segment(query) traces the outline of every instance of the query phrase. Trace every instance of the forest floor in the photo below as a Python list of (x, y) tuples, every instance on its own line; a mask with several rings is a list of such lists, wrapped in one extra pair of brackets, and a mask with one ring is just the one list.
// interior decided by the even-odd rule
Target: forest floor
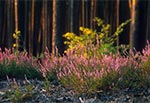
[(55, 81), (51, 82), (51, 84), (48, 89), (48, 91), (46, 91), (46, 87), (48, 87), (49, 86), (44, 84), (46, 83), (44, 81), (40, 81), (35, 79), (36, 80), (28, 80), (26, 81), (22, 80), (18, 80), (12, 81), (14, 80), (6, 81), (0, 81), (0, 103), (12, 103), (16, 102), (27, 103), (54, 103), (58, 102), (63, 103), (150, 103), (150, 88), (144, 89), (133, 90), (126, 88), (128, 89), (118, 90), (104, 91), (106, 92), (102, 91), (98, 92), (94, 94), (88, 96), (86, 95), (78, 95), (73, 92), (74, 91), (63, 87), (60, 83)]

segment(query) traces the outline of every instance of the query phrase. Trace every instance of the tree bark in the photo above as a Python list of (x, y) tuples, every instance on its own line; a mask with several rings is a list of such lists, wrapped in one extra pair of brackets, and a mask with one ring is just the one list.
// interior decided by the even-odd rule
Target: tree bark
[[(14, 0), (14, 7), (15, 11), (14, 9), (15, 17), (15, 32), (19, 31), (18, 30), (18, 1), (16, 0)], [(16, 49), (18, 50), (19, 43), (17, 38), (16, 40), (16, 46), (17, 44)]]
[(28, 36), (28, 40), (29, 50), (29, 54), (33, 54), (33, 47), (34, 49), (33, 45), (33, 41), (34, 27), (34, 0), (33, 0), (29, 2), (29, 9), (28, 22), (28, 32), (29, 30)]
[(137, 27), (138, 29), (138, 0), (129, 0), (130, 14), (132, 20), (130, 24), (130, 44), (131, 48), (137, 48), (137, 44), (138, 34), (137, 29), (138, 31)]
[(27, 45), (27, 40), (28, 28), (27, 29), (28, 21), (28, 1), (24, 1), (25, 8), (25, 12), (24, 10), (25, 14), (24, 27), (24, 35), (23, 39), (24, 37), (23, 48), (26, 50), (28, 50)]
[(137, 29), (138, 29), (138, 39), (137, 50), (142, 51), (143, 47), (144, 48), (146, 44), (146, 35), (147, 23), (148, 23), (147, 19), (148, 11), (147, 13), (148, 7), (148, 1), (139, 1), (138, 5), (139, 5), (138, 13), (139, 17), (138, 15), (138, 21), (139, 25)]
[(47, 14), (48, 12), (47, 17), (48, 15), (47, 22), (47, 29), (48, 31), (47, 30), (48, 34), (47, 43), (48, 43), (48, 47), (51, 53), (52, 51), (51, 52), (52, 48), (52, 2), (54, 1), (48, 1), (48, 5), (47, 10), (48, 8)]
[(45, 0), (43, 0), (42, 14), (42, 36), (43, 34), (42, 39), (42, 43), (43, 41), (42, 46), (42, 51), (44, 51), (47, 46), (47, 37), (48, 39), (47, 34), (47, 1)]
[(56, 2), (58, 1), (54, 0), (53, 1), (53, 5), (52, 3), (53, 9), (52, 7), (53, 12), (52, 17), (52, 54), (56, 55), (55, 54), (55, 45), (56, 47), (55, 41), (56, 37), (55, 39), (56, 35), (56, 14), (57, 16), (56, 11)]

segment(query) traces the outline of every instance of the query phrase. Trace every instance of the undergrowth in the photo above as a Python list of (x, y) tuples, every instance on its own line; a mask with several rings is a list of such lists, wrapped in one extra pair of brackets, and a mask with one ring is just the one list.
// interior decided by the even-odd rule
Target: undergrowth
[[(56, 80), (66, 87), (74, 90), (75, 92), (80, 94), (85, 93), (90, 94), (102, 90), (110, 90), (116, 88), (120, 89), (129, 88), (146, 88), (150, 86), (150, 45), (148, 42), (146, 47), (144, 48), (142, 52), (138, 52), (125, 48), (122, 52), (117, 51), (122, 47), (113, 47), (116, 39), (122, 31), (124, 26), (131, 20), (129, 20), (123, 23), (117, 28), (115, 33), (111, 35), (109, 34), (110, 24), (104, 24), (100, 19), (96, 18), (97, 24), (101, 29), (100, 31), (92, 30), (88, 28), (80, 27), (81, 33), (79, 37), (73, 33), (67, 33), (63, 36), (68, 40), (64, 43), (68, 44), (68, 48), (63, 55), (56, 54), (58, 55), (51, 54), (47, 48), (46, 49), (39, 61), (39, 59), (30, 55), (25, 51), (21, 52), (17, 51), (14, 51), (14, 49), (5, 49), (4, 51), (0, 50), (0, 78), (5, 78), (6, 76), (18, 78), (24, 78), (25, 74), (29, 79), (36, 78), (45, 78), (45, 83), (44, 87), (48, 92), (50, 88), (50, 81)], [(13, 94), (15, 96), (22, 96), (20, 89), (16, 89)], [(19, 98), (21, 97), (16, 97)]]

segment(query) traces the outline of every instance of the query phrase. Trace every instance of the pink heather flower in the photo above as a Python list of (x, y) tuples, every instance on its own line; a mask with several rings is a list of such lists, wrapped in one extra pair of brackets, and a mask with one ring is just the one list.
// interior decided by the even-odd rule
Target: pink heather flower
[(76, 73), (78, 78), (81, 78), (80, 73), (78, 72)]
[(42, 72), (43, 77), (46, 77), (46, 72), (47, 72), (44, 66), (39, 62), (39, 64), (41, 68), (40, 69), (41, 74)]
[(95, 71), (95, 77), (100, 78), (100, 72), (97, 68)]
[(61, 72), (57, 73), (58, 80), (59, 79), (63, 78), (62, 77), (62, 73)]
[(144, 56), (150, 56), (150, 45), (148, 41), (147, 42), (147, 47), (146, 45), (145, 50), (144, 48), (142, 52)]

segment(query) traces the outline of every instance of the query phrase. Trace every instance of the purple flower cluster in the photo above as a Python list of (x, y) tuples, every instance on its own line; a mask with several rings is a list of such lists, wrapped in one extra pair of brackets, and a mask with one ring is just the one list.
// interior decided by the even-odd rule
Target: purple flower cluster
[[(75, 51), (68, 51), (65, 55), (61, 56), (53, 56), (48, 53), (48, 51), (44, 53), (44, 58), (42, 59), (42, 63), (40, 63), (41, 68), (41, 72), (42, 72), (44, 77), (48, 76), (47, 73), (53, 71), (51, 70), (55, 70), (58, 78), (64, 85), (69, 86), (76, 90), (80, 91), (84, 91), (93, 90), (99, 88), (112, 83), (104, 83), (106, 82), (110, 82), (117, 81), (114, 83), (117, 83), (121, 81), (129, 81), (133, 79), (134, 79), (134, 75), (142, 78), (143, 73), (142, 68), (143, 70), (144, 66), (140, 64), (147, 62), (149, 63), (148, 67), (150, 68), (150, 63), (149, 62), (150, 58), (150, 45), (148, 44), (145, 49), (143, 49), (142, 53), (137, 52), (133, 52), (133, 49), (128, 52), (124, 53), (122, 56), (119, 52), (115, 54), (110, 53), (109, 55), (103, 54), (100, 56), (93, 55), (93, 57), (88, 58), (84, 56), (82, 52), (81, 51), (81, 56), (80, 54), (76, 54)], [(131, 72), (132, 73), (134, 73), (131, 77), (130, 79)]]
[[(0, 64), (8, 65), (14, 62), (18, 65), (28, 66), (32, 66), (38, 68), (43, 75), (43, 77), (47, 78), (52, 71), (55, 71), (58, 79), (66, 86), (68, 86), (79, 92), (89, 92), (94, 91), (105, 86), (111, 85), (112, 87), (112, 84), (117, 83), (120, 85), (119, 83), (126, 83), (126, 85), (128, 85), (127, 83), (133, 82), (137, 80), (145, 80), (145, 82), (150, 83), (150, 44), (148, 43), (141, 53), (137, 52), (133, 52), (133, 50), (130, 50), (123, 55), (119, 52), (115, 54), (112, 53), (108, 54), (102, 54), (97, 56), (96, 53), (90, 57), (85, 56), (83, 51), (82, 53), (82, 50), (80, 55), (79, 52), (76, 55), (76, 51), (67, 51), (67, 53), (61, 56), (60, 55), (56, 55), (50, 54), (48, 48), (44, 53), (44, 57), (40, 58), (40, 60), (37, 59), (39, 58), (32, 58), (34, 57), (28, 55), (27, 51), (22, 52), (16, 51), (13, 49), (5, 49), (3, 52), (0, 48)], [(130, 81), (128, 82), (123, 82), (125, 81)]]
[(17, 63), (16, 64), (16, 65), (20, 65), (28, 67), (29, 66), (34, 66), (35, 67), (39, 65), (35, 62), (37, 62), (37, 59), (36, 58), (32, 58), (32, 56), (30, 56), (29, 57), (28, 52), (24, 51), (24, 52), (15, 51), (14, 49), (6, 49), (6, 47), (4, 51), (1, 50), (1, 47), (0, 50), (0, 64), (9, 65), (13, 62)]

